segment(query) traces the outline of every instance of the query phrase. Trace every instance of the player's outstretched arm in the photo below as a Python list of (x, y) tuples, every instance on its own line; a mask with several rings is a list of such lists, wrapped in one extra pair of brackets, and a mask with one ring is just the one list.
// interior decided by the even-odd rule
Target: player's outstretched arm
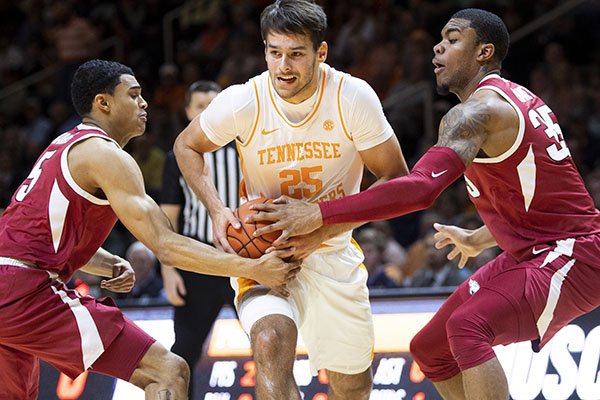
[(198, 114), (189, 124), (178, 137), (174, 145), (174, 150), (179, 168), (189, 185), (208, 210), (213, 224), (213, 242), (217, 247), (231, 253), (235, 253), (227, 241), (226, 229), (229, 222), (238, 230), (239, 223), (230, 209), (223, 204), (214, 184), (210, 170), (204, 159), (204, 153), (215, 151), (220, 148), (207, 138), (201, 127)]
[(82, 187), (92, 193), (100, 191), (106, 196), (117, 216), (136, 238), (146, 245), (157, 257), (162, 264), (204, 274), (224, 276), (238, 276), (255, 280), (283, 294), (287, 294), (286, 284), (298, 271), (298, 265), (294, 263), (287, 263), (278, 258), (277, 252), (264, 256), (257, 260), (247, 259), (224, 252), (174, 232), (166, 216), (155, 202), (145, 193), (141, 171), (132, 157), (112, 144), (102, 139), (89, 139), (72, 149), (69, 155), (69, 167), (74, 178)]
[(409, 175), (391, 180), (357, 194), (318, 204), (308, 204), (283, 198), (273, 204), (259, 206), (262, 211), (255, 218), (274, 222), (258, 231), (257, 235), (279, 230), (283, 232), (281, 239), (311, 232), (323, 225), (343, 223), (364, 222), (389, 219), (427, 208), (432, 204), (442, 191), (463, 174), (467, 165), (471, 163), (488, 137), (491, 127), (498, 119), (492, 103), (478, 98), (474, 98), (452, 108), (444, 117), (440, 125), (438, 143), (426, 152), (416, 164)]
[[(378, 179), (372, 186), (375, 186), (396, 177), (408, 175), (409, 171), (400, 148), (399, 142), (394, 135), (387, 140), (367, 150), (359, 151), (364, 164)], [(281, 249), (294, 248), (294, 258), (299, 259), (304, 258), (317, 249), (324, 242), (342, 233), (353, 229), (363, 224), (361, 223), (348, 223), (322, 226), (307, 235), (295, 236), (288, 238), (288, 232), (284, 232), (282, 237), (279, 237), (274, 243), (275, 247)]]

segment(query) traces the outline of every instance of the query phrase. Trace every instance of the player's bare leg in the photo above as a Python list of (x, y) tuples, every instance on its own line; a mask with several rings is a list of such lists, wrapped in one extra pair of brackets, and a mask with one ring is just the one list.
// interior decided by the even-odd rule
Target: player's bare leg
[(186, 362), (180, 357), (170, 352), (158, 343), (154, 343), (142, 359), (130, 379), (129, 382), (145, 390), (145, 398), (148, 400), (184, 400), (188, 399), (188, 388), (190, 372)]
[(463, 371), (463, 381), (467, 400), (485, 399), (492, 400), (505, 400), (509, 398), (509, 392), (508, 385), (505, 374), (497, 358), (492, 358), (484, 363), (475, 367), (467, 369)]
[(328, 400), (368, 400), (372, 389), (372, 371), (370, 366), (367, 370), (361, 373), (351, 375), (339, 373), (328, 370), (329, 385)]
[(435, 387), (441, 396), (446, 400), (462, 400), (466, 399), (466, 397), (463, 382), (463, 377), (461, 372), (451, 378), (444, 381), (434, 382)]
[(259, 319), (252, 327), (250, 336), (254, 358), (256, 365), (256, 396), (258, 400), (300, 400), (300, 394), (293, 376), (293, 365), (295, 358), (295, 351), (297, 339), (297, 328), (291, 319), (284, 315), (274, 314)]

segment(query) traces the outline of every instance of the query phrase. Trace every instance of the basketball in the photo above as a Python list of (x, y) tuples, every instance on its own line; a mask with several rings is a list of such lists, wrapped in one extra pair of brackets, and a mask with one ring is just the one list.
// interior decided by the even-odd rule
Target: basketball
[(265, 252), (280, 235), (282, 231), (277, 231), (258, 237), (253, 236), (254, 231), (269, 224), (269, 222), (260, 222), (246, 223), (244, 222), (247, 216), (257, 212), (249, 208), (254, 204), (267, 203), (271, 203), (273, 199), (267, 199), (263, 197), (246, 202), (234, 211), (234, 216), (240, 221), (241, 229), (236, 229), (229, 223), (226, 233), (229, 244), (237, 254), (243, 257), (254, 258), (260, 258)]

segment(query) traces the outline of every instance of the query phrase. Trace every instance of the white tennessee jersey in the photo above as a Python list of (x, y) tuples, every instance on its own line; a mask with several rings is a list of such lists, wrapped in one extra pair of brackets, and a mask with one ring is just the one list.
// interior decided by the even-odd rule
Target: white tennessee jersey
[[(314, 202), (336, 199), (359, 191), (363, 170), (363, 164), (359, 152), (383, 143), (394, 134), (383, 113), (380, 101), (374, 91), (366, 82), (322, 64), (319, 73), (319, 84), (317, 94), (299, 105), (292, 105), (283, 101), (274, 90), (267, 71), (242, 85), (235, 85), (221, 92), (211, 103), (200, 119), (201, 128), (212, 142), (222, 146), (235, 139), (240, 157), (246, 193), (249, 199), (259, 197), (276, 198), (283, 194), (298, 199)], [(348, 232), (326, 242), (326, 248), (342, 248), (348, 245), (352, 234)], [(307, 116), (294, 123), (286, 114), (284, 109), (292, 111), (303, 110), (303, 106)]]

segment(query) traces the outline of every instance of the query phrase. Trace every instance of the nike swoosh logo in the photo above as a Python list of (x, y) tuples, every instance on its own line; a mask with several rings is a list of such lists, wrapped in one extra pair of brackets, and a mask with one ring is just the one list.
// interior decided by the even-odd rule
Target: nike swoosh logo
[(261, 132), (262, 135), (268, 135), (273, 133), (278, 130), (280, 129), (278, 128), (274, 128), (276, 129), (268, 130), (262, 129)]
[(432, 178), (436, 178), (446, 173), (449, 170), (444, 170), (440, 172), (436, 172), (438, 173), (432, 171), (431, 174)]
[(535, 255), (537, 255), (551, 248), (549, 247), (545, 247), (540, 249), (536, 249), (535, 247), (533, 248), (532, 249), (532, 253)]

